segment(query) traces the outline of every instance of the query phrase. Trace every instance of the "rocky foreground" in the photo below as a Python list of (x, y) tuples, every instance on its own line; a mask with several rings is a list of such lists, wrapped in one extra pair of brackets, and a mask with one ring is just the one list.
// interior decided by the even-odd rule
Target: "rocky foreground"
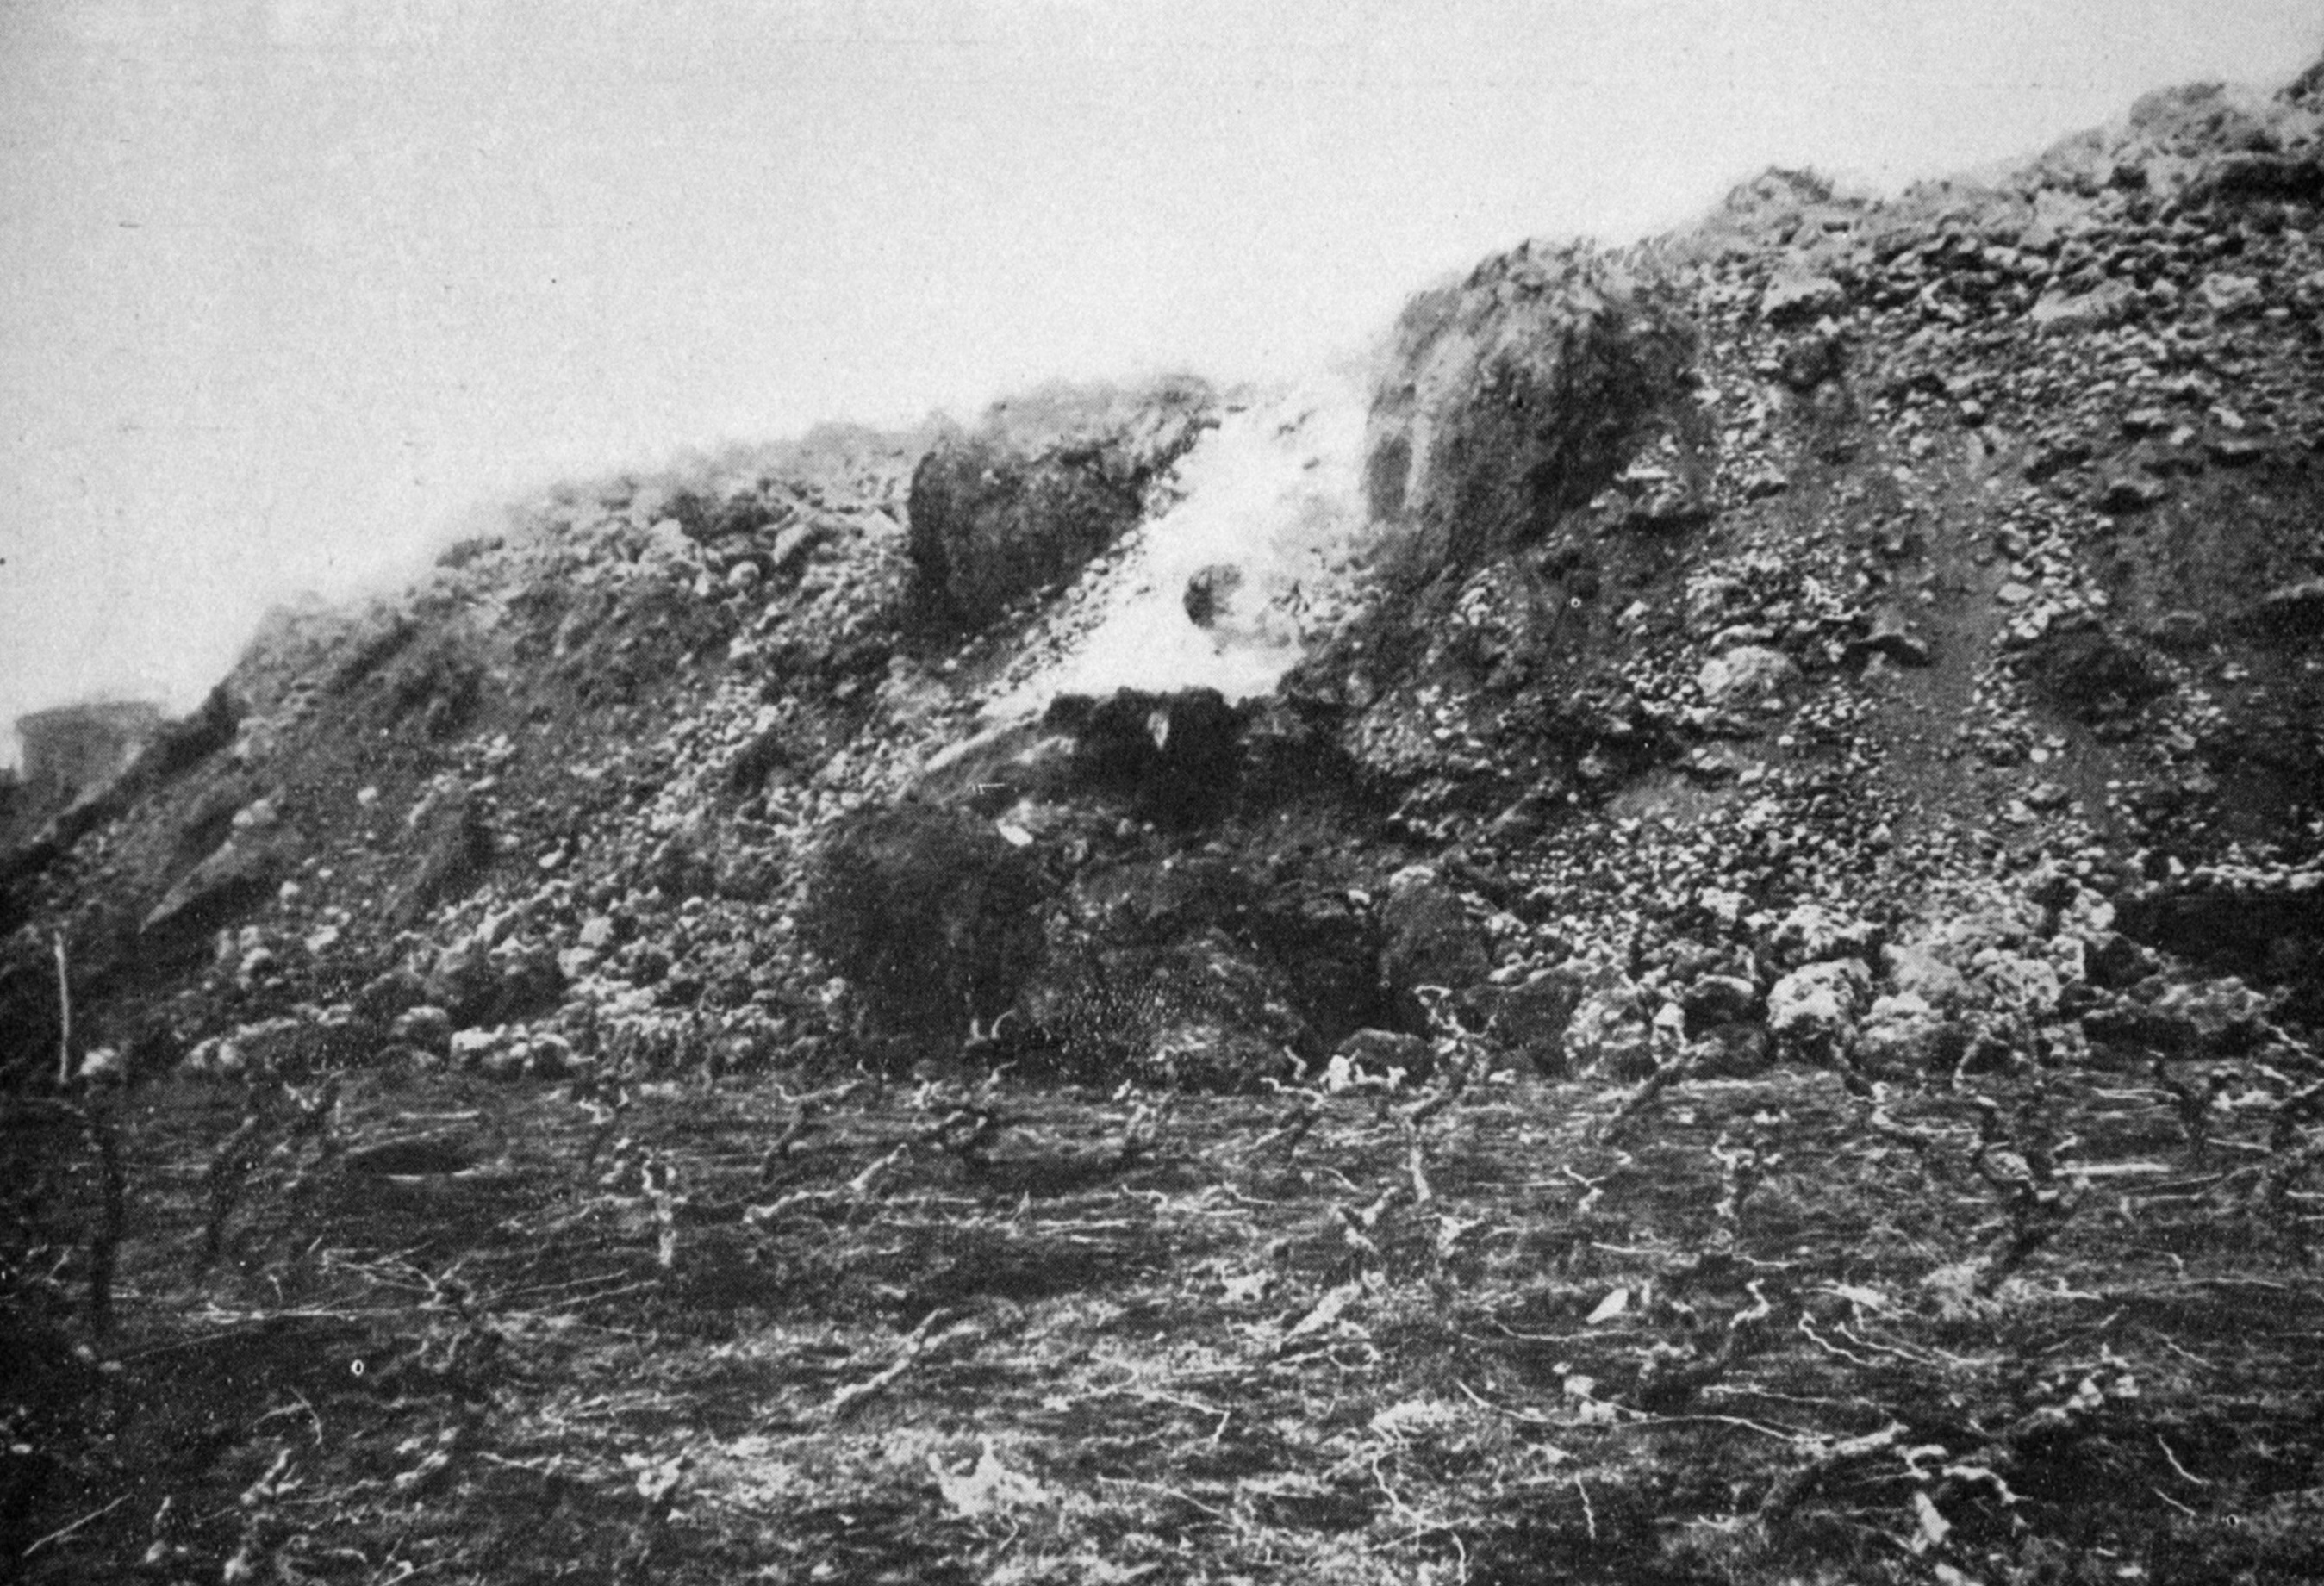
[(1175, 525), (1250, 433), (1330, 476), (1327, 419), (1197, 381), (1037, 393), (962, 429), (831, 431), (677, 473), (551, 492), (389, 602), (282, 614), (204, 706), (0, 862), (0, 1047), (10, 1074), (0, 1549), (32, 1579), (284, 1580), (2305, 1581), (2324, 1552), (2316, 1236), (2324, 1142), (2324, 68), (2272, 98), (2179, 89), (2010, 173), (1869, 200), (1771, 171), (1692, 231), (1618, 250), (1527, 244), (1412, 300), (1368, 401), (1360, 464), (1267, 560), (1211, 562), (1162, 592), (1254, 691), (1052, 687), (1152, 583)]

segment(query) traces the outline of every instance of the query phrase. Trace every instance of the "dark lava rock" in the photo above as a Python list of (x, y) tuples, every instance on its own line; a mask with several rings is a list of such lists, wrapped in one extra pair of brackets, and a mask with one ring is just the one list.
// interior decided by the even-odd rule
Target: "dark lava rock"
[(2258, 602), (2253, 613), (2262, 631), (2278, 640), (2302, 640), (2324, 634), (2324, 578), (2312, 578), (2274, 589)]
[(2024, 661), (2038, 687), (2063, 707), (2088, 720), (2130, 709), (2169, 691), (2172, 685), (2168, 673), (2145, 649), (2099, 626), (2049, 634), (2026, 650)]
[(1681, 376), (1693, 357), (1696, 333), (1674, 306), (1583, 249), (1550, 251), (1527, 244), (1487, 261), (1462, 284), (1416, 295), (1398, 318), (1395, 367), (1374, 405), (1366, 468), (1373, 516), (1405, 526), (1415, 570), (1469, 564), (1495, 549), (1536, 540), (1564, 512), (1596, 496), (1635, 456), (1650, 415), (1683, 399)]
[(356, 993), (353, 1004), (368, 1018), (385, 1023), (427, 1000), (426, 980), (408, 968), (400, 967), (379, 975), (364, 985)]
[(828, 839), (811, 862), (804, 927), (811, 943), (829, 964), (856, 985), (873, 1018), (897, 1034), (955, 1037), (972, 1019), (993, 1019), (1010, 1006), (1044, 954), (1039, 906), (1048, 889), (1033, 858), (999, 835), (990, 823), (964, 813), (909, 805), (849, 819)]
[(1070, 576), (1141, 518), (1147, 488), (1190, 448), (1209, 420), (1210, 394), (1198, 382), (1167, 383), (1138, 399), (1103, 392), (1038, 404), (1065, 411), (1039, 414), (997, 411), (975, 432), (942, 441), (921, 460), (910, 482), (908, 548), (923, 611), (941, 626), (973, 630), (985, 628), (1019, 597)]
[(2107, 479), (2100, 486), (2096, 498), (2097, 504), (2107, 512), (2118, 514), (2138, 512), (2159, 503), (2167, 493), (2166, 487), (2157, 480), (2135, 475), (2122, 475)]
[(1415, 1028), (1425, 1028), (1425, 1012), (1417, 994), (1419, 987), (1438, 986), (1457, 993), (1482, 982), (1491, 966), (1483, 932), (1471, 921), (1457, 894), (1437, 879), (1415, 877), (1395, 889), (1379, 910), (1386, 940), (1380, 954), (1380, 977), (1396, 1003), (1401, 1020)]
[(2312, 155), (2294, 156), (2270, 152), (2233, 152), (2209, 161), (2190, 188), (2189, 197), (2193, 200), (2315, 202), (2324, 198), (2324, 164)]
[(398, 928), (406, 928), (420, 920), (437, 904), (465, 894), (479, 881), (491, 864), (494, 850), (493, 834), (481, 807), (465, 798), (438, 813), (428, 825), (421, 840), (420, 862), (396, 890), (388, 906), (388, 917)]
[[(2117, 928), (2130, 938), (2185, 957), (2262, 979), (2277, 979), (2278, 965), (2312, 963), (2317, 944), (2324, 943), (2324, 886), (2293, 883), (2282, 885), (2163, 884), (2122, 896), (2116, 900)], [(2298, 987), (2305, 999), (2317, 998), (2319, 987)]]
[(247, 833), (229, 841), (180, 881), (144, 919), (140, 931), (141, 945), (162, 952), (181, 951), (205, 942), (210, 933), (237, 919), (269, 899), (295, 865), (300, 845), (295, 834), (279, 830), (266, 833)]
[(1563, 1040), (1573, 1013), (1588, 989), (1587, 977), (1571, 969), (1553, 968), (1506, 991), (1499, 1000), (1488, 1033), (1547, 1076), (1562, 1076), (1567, 1068)]
[(1758, 1000), (1757, 988), (1750, 980), (1733, 975), (1706, 974), (1690, 983), (1681, 998), (1691, 1028), (1717, 1026), (1748, 1019)]
[(1161, 696), (1125, 688), (1101, 702), (1081, 696), (1062, 696), (1052, 704), (1043, 725), (1072, 733), (1075, 740), (1074, 774), (1085, 786), (1130, 795), (1139, 816), (1174, 828), (1204, 825), (1224, 815), (1233, 803), (1239, 779), (1240, 719), (1215, 689), (1199, 688)]

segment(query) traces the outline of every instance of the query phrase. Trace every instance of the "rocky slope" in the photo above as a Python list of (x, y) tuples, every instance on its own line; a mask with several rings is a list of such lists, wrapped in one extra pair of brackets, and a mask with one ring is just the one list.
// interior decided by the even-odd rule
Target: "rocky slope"
[[(1258, 399), (1180, 382), (1142, 392), (1048, 392), (948, 436), (830, 435), (721, 475), (567, 490), (512, 512), (506, 535), (458, 547), (401, 599), (281, 618), (197, 719), (9, 862), (8, 1045), (32, 1067), (51, 1046), (51, 936), (67, 937), (88, 1041), (151, 1068), (426, 1055), (513, 1072), (602, 1061), (744, 1067), (940, 1056), (994, 1019), (1022, 1062), (1245, 1083), (1321, 1059), (1359, 1028), (1426, 1034), (1414, 987), (1436, 982), (1536, 1066), (1640, 1068), (1655, 1027), (1757, 1064), (1761, 1022), (1775, 982), (1801, 957), (1858, 963), (1831, 991), (1849, 1028), (1889, 997), (1875, 1047), (1912, 1072), (1994, 1039), (2021, 1056), (2148, 1041), (2163, 950), (2179, 982), (2231, 973), (2289, 1019), (2313, 1017), (2323, 538), (2319, 538), (2316, 89), (2304, 79), (2271, 103), (2204, 88), (2162, 95), (2008, 176), (1851, 199), (1808, 174), (1771, 171), (1692, 231), (1611, 253), (1530, 243), (1413, 300), (1372, 400), (1360, 485), (1369, 527), (1338, 577), (1244, 589), (1231, 563), (1201, 570), (1188, 622), (1238, 602), (1297, 631), (1296, 666), (1255, 696), (1028, 697), (1047, 656), (1069, 652), (1188, 456)], [(1947, 995), (1922, 1008), (1882, 954), (1935, 960)], [(1808, 905), (1837, 920), (1840, 947), (1788, 945)]]
[[(1440, 1065), (1584, 1086), (1838, 1081), (1868, 1098), (2153, 1073), (2193, 1111), (2311, 1095), (2324, 975), (2324, 68), (2271, 98), (2178, 89), (2007, 173), (1858, 198), (1807, 172), (1768, 172), (1690, 231), (1618, 250), (1527, 243), (1412, 300), (1354, 431), (1305, 399), (1202, 384), (1043, 392), (964, 428), (892, 436), (835, 429), (717, 467), (564, 489), (522, 505), (393, 600), (281, 615), (202, 709), (1, 864), (0, 1050), (24, 1096), (74, 1066), (82, 1087), (298, 1085), (336, 1074), (596, 1095), (671, 1078), (797, 1085), (975, 1074), (1234, 1091), (1423, 1085)], [(1160, 609), (1221, 670), (1112, 690), (1080, 664)], [(1194, 523), (1250, 556), (1172, 559)]]

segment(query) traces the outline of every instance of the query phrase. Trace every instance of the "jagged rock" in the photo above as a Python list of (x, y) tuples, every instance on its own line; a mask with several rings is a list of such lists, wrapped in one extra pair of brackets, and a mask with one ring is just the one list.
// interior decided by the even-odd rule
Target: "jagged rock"
[(1769, 938), (1768, 953), (1776, 964), (1786, 969), (1832, 959), (1868, 960), (1878, 933), (1872, 926), (1815, 904), (1802, 904), (1792, 910), (1775, 926)]
[(466, 1028), (485, 1016), (498, 995), (501, 977), (498, 967), (493, 963), (488, 946), (466, 941), (439, 954), (425, 978), (423, 990), (428, 1004), (446, 1010), (456, 1026)]
[(440, 1055), (448, 1052), (454, 1024), (450, 1013), (442, 1007), (424, 1003), (408, 1009), (394, 1018), (389, 1028), (389, 1039), (404, 1046)]
[(1968, 977), (1972, 988), (1998, 1008), (2037, 1020), (2047, 1017), (2057, 1010), (2064, 983), (2055, 964), (2049, 960), (1997, 947), (1988, 947), (1975, 954)]
[(1866, 1074), (1879, 1078), (1913, 1080), (1959, 1060), (1967, 1045), (1965, 1034), (1949, 1022), (1923, 998), (1907, 991), (1876, 998), (1857, 1031), (1851, 1050), (1852, 1062)]
[(1756, 1022), (1741, 1021), (1711, 1026), (1704, 1035), (1689, 1042), (1685, 1052), (1694, 1076), (1705, 1079), (1746, 1079), (1764, 1073), (1775, 1060), (1774, 1044), (1766, 1025)]
[(1590, 989), (1594, 977), (1591, 970), (1559, 966), (1539, 972), (1503, 993), (1497, 1004), (1487, 1032), (1532, 1065), (1536, 1072), (1554, 1077), (1564, 1075), (1568, 1067), (1564, 1037), (1575, 1010)]
[(909, 806), (844, 821), (825, 840), (809, 870), (807, 913), (801, 923), (822, 957), (857, 987), (872, 1016), (892, 1031), (933, 1037), (956, 1037), (973, 1019), (990, 1021), (1007, 1010), (1044, 955), (1042, 927), (1037, 910), (1049, 888), (1035, 859), (998, 834), (990, 823), (959, 812)]
[(2324, 578), (2311, 578), (2273, 589), (2254, 606), (2254, 615), (2263, 632), (2280, 640), (2309, 639), (2324, 633)]
[(282, 879), (293, 869), (302, 846), (297, 834), (283, 830), (268, 830), (230, 839), (180, 881), (143, 919), (140, 938), (149, 946), (165, 952), (189, 948), (273, 896)]
[(2265, 304), (2265, 291), (2260, 282), (2252, 277), (2215, 272), (2204, 277), (2197, 286), (2195, 296), (2215, 317), (2227, 318), (2255, 313)]
[(408, 968), (399, 966), (366, 982), (355, 994), (355, 1004), (365, 1016), (380, 1022), (392, 1022), (407, 1010), (427, 1000), (426, 981)]
[(1767, 1027), (1783, 1055), (1819, 1063), (1833, 1063), (1846, 1058), (1856, 1031), (1857, 1021), (1869, 1000), (1870, 978), (1864, 964), (1851, 958), (1812, 963), (1785, 975), (1773, 985), (1767, 996)]
[(1729, 705), (1779, 697), (1798, 681), (1799, 667), (1780, 651), (1758, 645), (1739, 645), (1703, 662), (1696, 681), (1705, 699), (1715, 705)]
[(2078, 295), (2055, 288), (2045, 292), (2028, 312), (2027, 318), (2036, 330), (2060, 334), (2070, 334), (2108, 327), (2134, 316), (2140, 304), (2140, 294), (2133, 282), (2121, 280), (2107, 280)]
[(492, 829), (480, 806), (462, 798), (439, 809), (422, 834), (418, 863), (396, 890), (387, 908), (388, 920), (401, 929), (419, 922), (431, 908), (474, 887), (491, 864), (494, 853)]
[(1583, 250), (1547, 253), (1526, 246), (1487, 262), (1459, 285), (1419, 295), (1399, 318), (1393, 366), (1375, 404), (1367, 445), (1367, 491), (1373, 518), (1400, 527), (1404, 558), (1415, 574), (1473, 564), (1489, 550), (1536, 539), (1566, 510), (1582, 505), (1606, 487), (1637, 451), (1648, 414), (1682, 398), (1679, 375), (1693, 355), (1694, 332), (1683, 317), (1637, 280)]
[(1459, 896), (1432, 871), (1419, 870), (1398, 876), (1379, 911), (1385, 940), (1380, 955), (1380, 977), (1406, 1021), (1418, 1026), (1425, 1017), (1417, 989), (1433, 985), (1457, 992), (1482, 981), (1491, 966), (1486, 937), (1469, 917)]
[(1642, 1078), (1655, 1068), (1652, 1019), (1642, 990), (1618, 972), (1606, 969), (1594, 977), (1574, 1008), (1563, 1040), (1566, 1071), (1573, 1076), (1620, 1083)]
[(1859, 667), (1877, 655), (1897, 666), (1918, 669), (1932, 665), (1935, 656), (1928, 641), (1913, 633), (1900, 615), (1885, 612), (1868, 634), (1848, 641), (1843, 651), (1843, 664)]
[(1102, 701), (1064, 695), (1051, 705), (1043, 726), (1074, 734), (1074, 772), (1084, 786), (1130, 794), (1139, 816), (1176, 828), (1202, 825), (1222, 816), (1232, 804), (1239, 783), (1240, 719), (1214, 689), (1200, 688), (1161, 696), (1124, 689)]
[(1758, 990), (1751, 981), (1737, 975), (1708, 974), (1700, 976), (1689, 983), (1682, 998), (1690, 1029), (1709, 1028), (1749, 1019), (1758, 1001)]
[(2238, 202), (2258, 200), (2311, 204), (2324, 198), (2324, 163), (2312, 154), (2302, 157), (2265, 151), (2236, 151), (2208, 160), (2189, 188), (2190, 199)]
[(2153, 1017), (2170, 1026), (2174, 1037), (2170, 1049), (2174, 1055), (2229, 1057), (2246, 1055), (2260, 1046), (2267, 1034), (2272, 1009), (2271, 1000), (2234, 976), (2169, 986), (2150, 1006)]
[(2061, 705), (2087, 721), (2134, 708), (2172, 688), (2170, 673), (2143, 647), (2104, 628), (2093, 626), (2049, 634), (2024, 651), (2021, 662), (2042, 690)]
[(1891, 945), (1883, 948), (1880, 956), (1882, 970), (1898, 995), (1914, 997), (1930, 1008), (1945, 1009), (1959, 1005), (1969, 993), (1969, 983), (1960, 971), (1932, 952), (1921, 946)]
[(1210, 418), (1211, 394), (1199, 383), (1178, 380), (1144, 392), (1052, 392), (1020, 405), (1020, 411), (996, 410), (976, 432), (946, 439), (929, 451), (914, 472), (910, 492), (908, 551), (926, 609), (942, 623), (973, 630), (989, 625), (1021, 595), (1069, 577), (1139, 520), (1147, 490), (1192, 447)]
[(2085, 940), (2084, 960), (2086, 975), (2092, 984), (2107, 990), (2119, 990), (2132, 985), (2155, 973), (2158, 966), (2154, 956), (2126, 936), (2113, 931), (2102, 931)]
[(2143, 511), (2162, 502), (2169, 493), (2161, 481), (2142, 475), (2120, 474), (2109, 477), (2101, 484), (2095, 497), (2096, 504), (2107, 512), (2120, 514)]
[(1760, 316), (1771, 325), (1785, 327), (1807, 324), (1841, 310), (1847, 302), (1847, 291), (1839, 282), (1822, 275), (1785, 274), (1771, 281), (1760, 298)]

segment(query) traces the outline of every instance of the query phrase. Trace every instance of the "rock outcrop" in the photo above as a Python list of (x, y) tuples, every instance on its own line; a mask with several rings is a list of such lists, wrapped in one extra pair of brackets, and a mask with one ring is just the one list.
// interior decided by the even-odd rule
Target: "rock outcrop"
[[(355, 612), (306, 609), (276, 619), (201, 710), (1, 861), (0, 1051), (51, 1050), (55, 938), (74, 964), (78, 1026), (94, 1043), (204, 1054), (210, 1067), (366, 1061), (381, 1050), (503, 1077), (898, 1066), (935, 1057), (1246, 1087), (1323, 1071), (1414, 1074), (1462, 1042), (1515, 1072), (1628, 1083), (1645, 1075), (1751, 1074), (1773, 1061), (1829, 1066), (1852, 1083), (2029, 1065), (2137, 1066), (2160, 1052), (2274, 1061), (2312, 1037), (2323, 960), (2324, 221), (2312, 82), (2269, 101), (2192, 89), (2153, 97), (2011, 172), (1856, 198), (1807, 171), (1769, 171), (1694, 226), (1629, 248), (1526, 243), (1419, 296), (1397, 326), (1343, 489), (1288, 488), (1354, 451), (1357, 414), (1268, 436), (1248, 396), (1187, 380), (1125, 392), (1050, 391), (965, 428), (892, 436), (838, 428), (681, 476), (620, 476), (512, 508), (503, 530), (453, 546), (409, 592)], [(1040, 692), (1114, 612), (1134, 551), (1187, 488), (1242, 486), (1234, 514), (1287, 501), (1332, 532), (1296, 556), (1224, 554), (1208, 542), (1155, 584), (1170, 631), (1209, 656), (1223, 645), (1275, 657), (1238, 691), (1191, 683)]]

